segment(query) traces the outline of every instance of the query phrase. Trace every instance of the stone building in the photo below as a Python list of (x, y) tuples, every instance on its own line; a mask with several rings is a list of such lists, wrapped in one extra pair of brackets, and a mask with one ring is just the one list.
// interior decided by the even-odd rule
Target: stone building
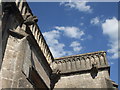
[(53, 58), (52, 54), (37, 24), (38, 20), (36, 16), (34, 16), (27, 2), (23, 2), (23, 0), (15, 0), (15, 2), (2, 2), (2, 14), (0, 18), (1, 18), (2, 22), (2, 28), (0, 32), (2, 33), (2, 47), (0, 51), (1, 56), (0, 65), (0, 87), (1, 89), (6, 88), (31, 88), (36, 89), (44, 88), (48, 89), (61, 88), (113, 88), (113, 89), (118, 87), (118, 85), (110, 79), (110, 67), (108, 64), (106, 57), (106, 52), (102, 51), (77, 55), (69, 56), (58, 58), (57, 59)]

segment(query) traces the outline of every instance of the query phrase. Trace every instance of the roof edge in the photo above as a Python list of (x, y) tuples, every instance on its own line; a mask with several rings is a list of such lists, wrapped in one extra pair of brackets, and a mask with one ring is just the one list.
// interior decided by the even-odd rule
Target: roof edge
[(102, 53), (106, 53), (106, 51), (96, 51), (98, 52), (93, 52), (81, 54), (75, 55), (66, 56), (57, 58), (54, 58), (54, 60), (62, 59), (72, 57), (80, 56), (93, 54)]

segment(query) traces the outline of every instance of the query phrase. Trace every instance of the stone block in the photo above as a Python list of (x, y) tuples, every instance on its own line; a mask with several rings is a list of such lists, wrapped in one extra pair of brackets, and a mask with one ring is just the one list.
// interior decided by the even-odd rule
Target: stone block
[(23, 78), (18, 80), (20, 81), (19, 82), (18, 87), (21, 88), (32, 88), (32, 84), (31, 86), (30, 82), (26, 81), (28, 80)]
[(2, 88), (11, 88), (12, 82), (11, 80), (6, 79), (2, 78)]
[(2, 77), (12, 80), (13, 78), (14, 73), (15, 74), (13, 71), (5, 69), (2, 69)]

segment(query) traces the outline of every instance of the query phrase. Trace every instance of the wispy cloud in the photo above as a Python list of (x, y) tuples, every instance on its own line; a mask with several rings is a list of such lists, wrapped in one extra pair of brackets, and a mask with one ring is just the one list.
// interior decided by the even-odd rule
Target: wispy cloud
[(59, 30), (64, 32), (64, 36), (65, 35), (68, 37), (72, 38), (81, 39), (81, 38), (84, 34), (84, 32), (80, 29), (76, 27), (72, 26), (73, 27), (70, 27), (66, 26), (68, 27), (60, 26), (56, 26), (55, 29)]
[(119, 36), (118, 38), (118, 21), (115, 17), (114, 17), (110, 19), (106, 19), (105, 22), (102, 23), (103, 34), (108, 36), (109, 38), (109, 44), (108, 44), (110, 48), (109, 50), (108, 48), (108, 52), (112, 54), (112, 58), (111, 56), (112, 59), (117, 59), (118, 57), (118, 39), (119, 37), (120, 38)]
[(81, 26), (83, 26), (85, 24), (81, 22), (80, 25)]
[(73, 41), (70, 45), (71, 48), (72, 46), (73, 50), (73, 51), (77, 52), (81, 51), (82, 47), (80, 43), (77, 41)]
[(44, 32), (43, 35), (45, 38), (47, 42), (47, 44), (48, 44), (51, 51), (54, 57), (60, 57), (66, 55), (66, 51), (64, 49), (65, 45), (64, 44), (59, 42), (58, 40), (60, 37), (60, 32), (56, 30), (51, 30), (53, 31)]
[(64, 2), (60, 3), (60, 5), (64, 5), (66, 7), (72, 8), (77, 10), (81, 12), (86, 12), (91, 13), (92, 11), (91, 6), (86, 4), (88, 3), (84, 1), (85, 2), (66, 2), (62, 3)]
[(73, 27), (73, 26), (71, 27), (67, 26), (69, 27), (61, 26), (58, 26), (54, 27), (51, 31), (45, 32), (43, 34), (43, 35), (45, 38), (53, 55), (56, 59), (56, 57), (61, 57), (66, 55), (70, 55), (80, 52), (82, 48), (81, 44), (77, 41), (71, 41), (73, 42), (69, 44), (71, 45), (68, 47), (72, 47), (72, 50), (67, 50), (64, 48), (69, 46), (67, 46), (65, 45), (65, 41), (64, 43), (62, 42), (61, 44), (60, 40), (62, 37), (62, 35), (64, 35), (68, 37), (69, 38), (73, 38), (77, 40), (80, 40), (81, 38), (84, 34), (84, 32), (77, 27)]
[(100, 23), (100, 19), (97, 17), (93, 18), (92, 18), (90, 22), (91, 24), (96, 25)]

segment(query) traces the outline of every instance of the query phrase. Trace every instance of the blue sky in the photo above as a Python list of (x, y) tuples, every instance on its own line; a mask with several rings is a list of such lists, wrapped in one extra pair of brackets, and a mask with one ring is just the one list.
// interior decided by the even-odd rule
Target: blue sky
[(111, 66), (111, 79), (117, 82), (118, 83), (118, 35), (118, 3), (108, 2), (81, 2), (83, 3), (77, 2), (66, 3), (52, 2), (29, 2), (29, 5), (32, 10), (32, 11), (38, 18), (39, 19), (38, 24), (47, 42), (54, 57), (60, 57), (69, 55), (73, 55), (91, 52), (100, 51), (107, 51), (107, 56), (109, 63)]

